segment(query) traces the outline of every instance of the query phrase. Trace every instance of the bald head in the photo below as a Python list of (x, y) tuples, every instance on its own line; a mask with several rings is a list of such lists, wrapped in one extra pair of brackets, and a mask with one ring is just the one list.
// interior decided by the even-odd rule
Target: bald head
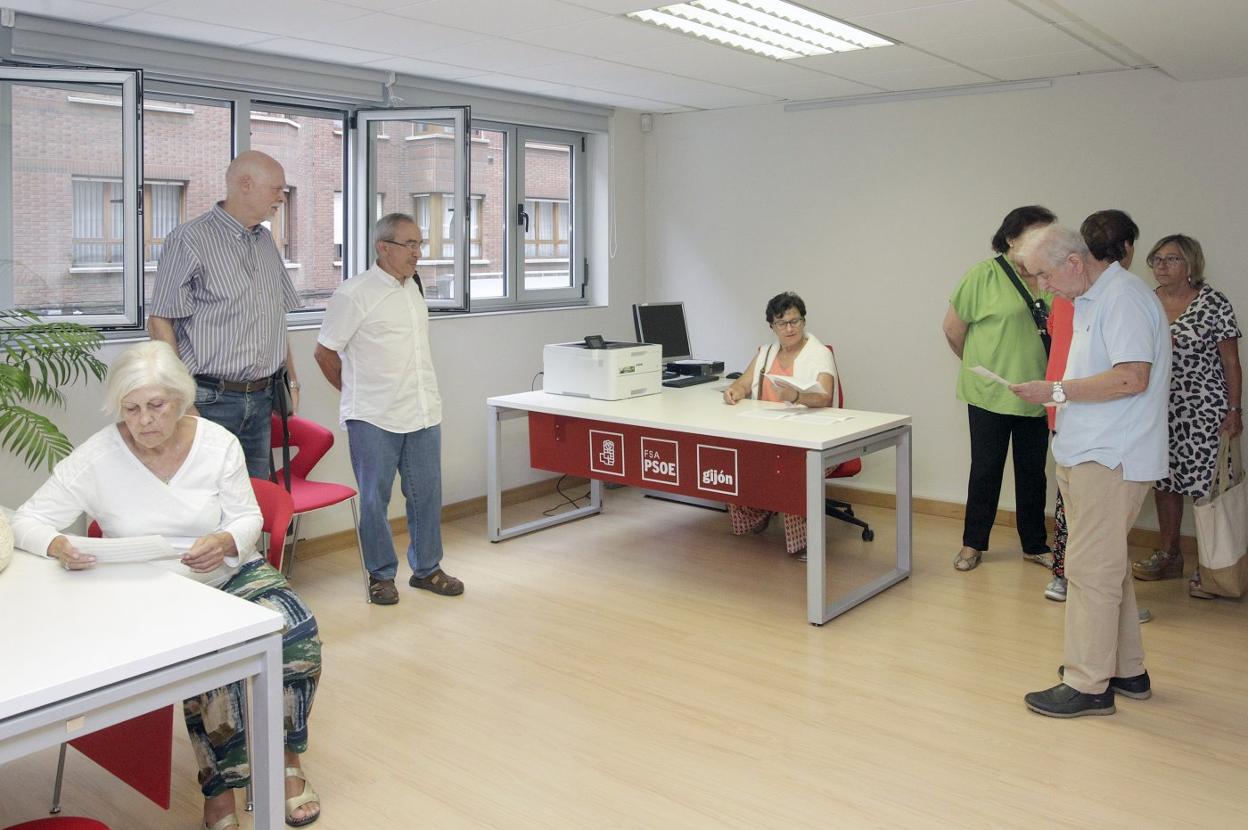
[(245, 151), (233, 159), (226, 172), (226, 199), (222, 207), (246, 227), (252, 227), (270, 218), (285, 199), (285, 179), (283, 167), (271, 156), (258, 151)]

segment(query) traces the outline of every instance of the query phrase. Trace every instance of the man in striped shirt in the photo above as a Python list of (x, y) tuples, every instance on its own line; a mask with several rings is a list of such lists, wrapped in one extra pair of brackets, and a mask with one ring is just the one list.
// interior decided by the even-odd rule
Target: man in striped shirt
[(271, 234), (262, 223), (271, 219), (286, 199), (284, 170), (276, 160), (256, 150), (237, 155), (226, 171), (226, 198), (206, 213), (177, 227), (167, 237), (159, 263), (148, 324), (150, 336), (173, 346), (197, 382), (195, 406), (199, 414), (225, 427), (240, 438), (251, 477), (267, 478), (270, 471), (270, 419), (273, 377), (284, 365), (289, 374), (292, 403), (297, 409), (299, 389), (285, 325), (285, 313), (302, 305)]

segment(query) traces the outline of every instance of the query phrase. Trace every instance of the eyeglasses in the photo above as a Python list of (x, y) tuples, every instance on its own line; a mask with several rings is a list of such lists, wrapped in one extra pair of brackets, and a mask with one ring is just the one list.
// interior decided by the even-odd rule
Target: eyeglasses
[(399, 242), (392, 240), (378, 240), (385, 243), (403, 246), (413, 253), (420, 254), (423, 241), (417, 241)]
[(805, 322), (804, 316), (785, 320), (774, 320), (772, 324), (773, 329), (796, 329), (802, 327)]
[(1155, 256), (1148, 259), (1148, 266), (1155, 268), (1164, 265), (1168, 267), (1174, 267), (1186, 262), (1185, 258), (1175, 255), (1169, 255), (1167, 256)]

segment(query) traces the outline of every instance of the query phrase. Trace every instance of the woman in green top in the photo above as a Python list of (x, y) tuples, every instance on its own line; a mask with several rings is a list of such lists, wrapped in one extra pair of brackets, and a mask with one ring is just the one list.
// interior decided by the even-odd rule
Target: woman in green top
[(1025, 559), (1041, 562), (1048, 551), (1044, 512), (1047, 494), (1046, 465), (1048, 429), (1043, 407), (1023, 402), (1005, 386), (969, 371), (979, 365), (1014, 383), (1044, 378), (1047, 356), (1032, 311), (1006, 270), (1012, 267), (1032, 300), (1052, 298), (1037, 292), (1035, 280), (1016, 259), (1016, 244), (1027, 230), (1056, 222), (1054, 213), (1035, 205), (1016, 208), (1008, 213), (992, 239), (992, 248), (1001, 256), (981, 262), (968, 271), (952, 295), (943, 326), (950, 348), (963, 361), (957, 384), (957, 397), (968, 404), (971, 456), (962, 548), (953, 564), (960, 572), (976, 568), (988, 547), (990, 531), (995, 520), (1007, 451), (1012, 440), (1018, 530)]

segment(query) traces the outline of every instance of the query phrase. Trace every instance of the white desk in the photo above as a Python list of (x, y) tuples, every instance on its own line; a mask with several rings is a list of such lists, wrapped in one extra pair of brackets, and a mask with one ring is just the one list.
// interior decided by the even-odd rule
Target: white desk
[[(833, 424), (804, 422), (799, 419), (775, 421), (742, 416), (747, 411), (776, 408), (780, 405), (749, 400), (728, 407), (721, 399), (722, 384), (707, 384), (624, 401), (604, 401), (534, 392), (492, 397), (487, 400), (487, 534), (492, 543), (602, 511), (602, 480), (618, 480), (638, 485), (635, 475), (595, 475), (592, 469), (590, 505), (572, 511), (506, 528), (502, 527), (500, 461), (503, 420), (534, 413), (589, 422), (603, 428), (623, 426), (644, 432), (652, 430), (664, 436), (651, 441), (692, 442), (720, 439), (743, 443), (736, 448), (742, 457), (752, 452), (767, 454), (767, 447), (801, 451), (805, 458), (804, 472), (778, 464), (758, 464), (750, 475), (759, 476), (768, 487), (792, 486), (801, 479), (808, 527), (807, 600), (809, 622), (820, 625), (909, 576), (912, 546), (911, 431), (910, 416), (849, 410), (820, 410), (824, 413), (849, 415), (849, 420)], [(826, 575), (824, 470), (846, 460), (889, 447), (896, 448), (896, 563), (890, 572), (829, 602)], [(555, 441), (585, 428), (584, 424), (559, 421)], [(620, 435), (625, 452), (634, 453), (634, 435)], [(543, 465), (545, 469), (586, 474), (573, 463), (565, 469)], [(648, 478), (641, 486), (661, 491), (666, 488)], [(691, 449), (678, 449), (688, 468)], [(690, 493), (688, 483), (669, 491)], [(627, 461), (636, 471), (638, 460)], [(697, 492), (704, 499), (715, 495)]]
[(251, 737), (256, 828), (280, 828), (284, 825), (283, 728), (281, 640), (282, 617), (277, 613), (155, 567), (140, 564), (102, 566), (79, 572), (64, 571), (55, 561), (17, 551), (9, 568), (0, 573), (0, 688), (0, 764), (233, 682), (254, 676)]

